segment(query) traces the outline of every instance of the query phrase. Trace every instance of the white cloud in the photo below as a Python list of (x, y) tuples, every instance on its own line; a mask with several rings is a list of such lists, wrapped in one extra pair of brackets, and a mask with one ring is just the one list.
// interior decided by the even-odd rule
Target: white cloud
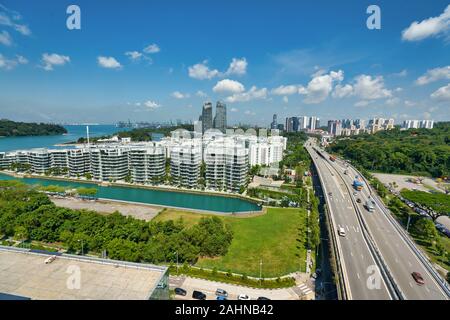
[(11, 37), (10, 34), (6, 31), (2, 31), (0, 34), (0, 44), (2, 44), (6, 46), (11, 46), (13, 42)]
[(286, 95), (290, 95), (298, 93), (299, 89), (300, 86), (296, 85), (285, 85), (287, 86), (282, 85), (278, 87), (271, 90), (271, 93), (275, 95), (281, 95), (285, 96)]
[(31, 31), (28, 27), (27, 25), (26, 25), (21, 22), (22, 18), (20, 14), (18, 12), (7, 9), (6, 7), (0, 4), (0, 25), (2, 25), (13, 28), (15, 30), (25, 36), (31, 35)]
[(438, 36), (448, 32), (450, 29), (450, 5), (448, 5), (444, 12), (440, 15), (436, 17), (431, 17), (420, 22), (415, 21), (407, 28), (402, 31), (402, 39), (406, 41), (418, 41), (429, 37)]
[(412, 101), (408, 100), (405, 100), (404, 103), (406, 106), (411, 107), (416, 105), (416, 103)]
[(150, 100), (149, 100), (145, 102), (144, 101), (144, 106), (151, 110), (152, 111), (156, 109), (161, 107), (161, 105), (154, 101)]
[(404, 77), (408, 75), (408, 71), (405, 69), (401, 71), (396, 73), (393, 73), (392, 76), (400, 77)]
[(356, 81), (353, 87), (354, 91), (354, 94), (364, 100), (372, 100), (385, 98), (389, 98), (392, 96), (392, 92), (384, 87), (384, 81), (382, 76), (377, 76), (372, 78), (372, 76), (363, 74), (355, 78)]
[(17, 55), (15, 59), (9, 59), (5, 57), (0, 53), (0, 69), (8, 70), (12, 70), (13, 69), (17, 66), (21, 64), (27, 64), (28, 62), (28, 60), (22, 56), (18, 55)]
[(339, 84), (337, 85), (336, 85), (332, 95), (335, 98), (342, 98), (350, 96), (353, 94), (353, 87), (349, 84), (347, 84), (343, 86)]
[(42, 56), (42, 61), (41, 59), (42, 66), (41, 66), (44, 70), (48, 71), (52, 71), (54, 66), (63, 66), (67, 63), (71, 61), (69, 56), (60, 55), (55, 53), (50, 54), (45, 52)]
[(211, 70), (207, 65), (208, 62), (209, 61), (205, 60), (201, 63), (199, 63), (192, 66), (188, 68), (189, 74), (190, 77), (196, 79), (202, 80), (206, 79), (210, 79), (219, 75), (220, 75), (220, 73), (217, 69)]
[(416, 84), (419, 85), (423, 85), (436, 81), (443, 79), (450, 79), (450, 66), (446, 66), (444, 67), (436, 68), (428, 70), (427, 71), (427, 72), (416, 80)]
[(143, 54), (141, 52), (135, 51), (129, 51), (125, 52), (125, 54), (126, 55), (132, 60), (137, 61), (135, 60), (140, 60), (142, 58)]
[(450, 82), (449, 84), (440, 88), (431, 94), (431, 98), (438, 101), (450, 101)]
[(226, 98), (226, 101), (231, 103), (238, 102), (246, 102), (251, 100), (260, 99), (266, 99), (268, 90), (265, 88), (257, 89), (257, 87), (256, 86), (252, 86), (249, 91), (233, 94), (233, 95)]
[(237, 112), (240, 110), (238, 109), (233, 107), (233, 108), (230, 109), (231, 112)]
[(249, 110), (247, 110), (243, 113), (245, 113), (245, 115), (249, 115), (253, 116), (257, 114), (256, 113)]
[(217, 93), (230, 93), (234, 94), (243, 92), (245, 89), (244, 85), (237, 81), (232, 80), (228, 79), (225, 79), (220, 81), (213, 87), (213, 91)]
[(114, 69), (118, 69), (122, 68), (122, 66), (114, 57), (110, 57), (100, 56), (97, 58), (98, 64), (98, 65), (104, 68)]
[(143, 52), (147, 53), (152, 54), (160, 52), (160, 49), (158, 45), (156, 44), (151, 44), (149, 45), (143, 49)]
[(240, 58), (242, 59), (234, 58), (233, 58), (230, 64), (228, 69), (225, 74), (228, 75), (242, 75), (246, 74), (246, 70), (248, 65), (246, 58)]
[(182, 93), (178, 91), (174, 91), (171, 95), (173, 95), (171, 96), (177, 99), (181, 99), (188, 98), (191, 96), (187, 93)]
[(199, 89), (196, 93), (196, 96), (201, 97), (207, 97), (207, 94), (204, 92), (200, 90)]
[(357, 102), (353, 105), (357, 107), (362, 107), (366, 106), (371, 102), (366, 100), (362, 100)]
[(317, 74), (308, 84), (307, 88), (301, 87), (299, 89), (299, 93), (307, 96), (303, 102), (310, 104), (316, 104), (321, 102), (325, 100), (331, 92), (333, 88), (333, 82), (342, 81), (344, 77), (342, 69), (336, 72), (332, 70), (329, 74), (315, 73)]
[(396, 97), (391, 98), (386, 100), (386, 105), (390, 106), (394, 106), (399, 104), (400, 103), (400, 99)]
[(283, 97), (283, 102), (286, 103), (290, 102), (289, 101), (289, 98), (286, 96)]

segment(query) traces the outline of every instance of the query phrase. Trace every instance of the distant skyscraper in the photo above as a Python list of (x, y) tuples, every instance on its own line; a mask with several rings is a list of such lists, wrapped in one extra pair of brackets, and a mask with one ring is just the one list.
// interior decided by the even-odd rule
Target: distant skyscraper
[(213, 127), (212, 110), (212, 103), (210, 102), (205, 102), (203, 106), (201, 119), (202, 123), (202, 127), (203, 133), (212, 128)]
[(226, 106), (223, 102), (218, 101), (216, 105), (216, 114), (214, 118), (214, 127), (224, 133), (226, 129), (227, 125), (226, 112)]
[(318, 129), (320, 128), (320, 118), (317, 118), (316, 121), (315, 128)]
[(310, 116), (312, 117), (309, 117), (309, 120), (308, 129), (312, 131), (316, 129), (316, 119), (318, 119), (314, 116)]
[(298, 131), (303, 130), (304, 130), (308, 129), (309, 121), (309, 117), (305, 116), (302, 116), (298, 118), (299, 126)]
[(342, 131), (342, 125), (340, 120), (331, 120), (329, 121), (328, 122), (328, 130), (329, 134), (336, 136), (340, 136)]
[(272, 129), (277, 129), (278, 127), (277, 118), (277, 114), (274, 114), (273, 116), (273, 120), (270, 127)]

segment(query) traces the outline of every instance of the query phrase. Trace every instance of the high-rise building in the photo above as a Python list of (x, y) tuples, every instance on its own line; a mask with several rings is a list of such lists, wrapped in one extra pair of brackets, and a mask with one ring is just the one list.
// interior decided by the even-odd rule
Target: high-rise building
[(296, 131), (306, 130), (308, 129), (309, 121), (309, 117), (305, 116), (302, 116), (298, 118), (298, 130)]
[(328, 133), (335, 136), (340, 136), (342, 132), (342, 125), (340, 120), (329, 120), (328, 123)]
[(270, 128), (273, 129), (277, 129), (278, 127), (277, 118), (277, 114), (274, 114), (273, 117), (273, 121), (271, 123)]
[(316, 121), (318, 119), (314, 116), (310, 116), (312, 117), (309, 117), (308, 129), (312, 131), (314, 131), (316, 128)]
[(203, 106), (201, 118), (202, 124), (202, 129), (203, 133), (212, 128), (213, 128), (212, 106), (212, 103), (210, 102), (205, 102)]
[(320, 127), (320, 118), (316, 118), (315, 129), (319, 129)]
[(216, 105), (216, 114), (214, 118), (214, 128), (219, 130), (224, 133), (227, 127), (226, 105), (222, 102), (218, 101)]

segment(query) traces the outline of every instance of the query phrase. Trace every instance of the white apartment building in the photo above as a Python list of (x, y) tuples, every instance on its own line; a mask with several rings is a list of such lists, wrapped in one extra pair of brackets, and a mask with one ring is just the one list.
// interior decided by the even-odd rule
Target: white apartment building
[(202, 147), (199, 145), (187, 141), (179, 145), (172, 147), (170, 155), (170, 171), (173, 182), (183, 187), (188, 188), (196, 187), (200, 176), (200, 168), (202, 161)]
[(248, 151), (243, 143), (237, 144), (230, 139), (210, 143), (205, 150), (205, 177), (206, 187), (211, 189), (231, 191), (232, 192), (238, 192), (240, 188), (247, 185), (248, 163)]
[(162, 179), (165, 174), (165, 164), (166, 158), (164, 149), (161, 145), (153, 144), (146, 144), (141, 147), (131, 148), (129, 152), (129, 164), (132, 181), (136, 183), (146, 183), (154, 181), (159, 178)]
[(129, 152), (129, 148), (125, 148), (114, 146), (109, 147), (91, 148), (90, 152), (91, 166), (91, 171), (92, 175), (95, 180), (105, 181), (109, 181), (124, 180), (127, 176), (129, 172), (129, 161), (128, 156)]
[(405, 129), (416, 129), (420, 128), (431, 129), (434, 127), (434, 121), (432, 120), (405, 120), (403, 123), (402, 128)]

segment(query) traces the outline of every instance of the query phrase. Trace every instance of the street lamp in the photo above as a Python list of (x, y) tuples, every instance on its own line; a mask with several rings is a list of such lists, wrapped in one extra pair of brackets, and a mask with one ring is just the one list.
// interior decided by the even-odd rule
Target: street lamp
[(81, 242), (81, 255), (84, 255), (83, 244), (83, 239), (77, 241), (80, 242)]
[(179, 267), (178, 264), (178, 251), (174, 252), (175, 255), (176, 253), (176, 264), (177, 276), (178, 274)]

